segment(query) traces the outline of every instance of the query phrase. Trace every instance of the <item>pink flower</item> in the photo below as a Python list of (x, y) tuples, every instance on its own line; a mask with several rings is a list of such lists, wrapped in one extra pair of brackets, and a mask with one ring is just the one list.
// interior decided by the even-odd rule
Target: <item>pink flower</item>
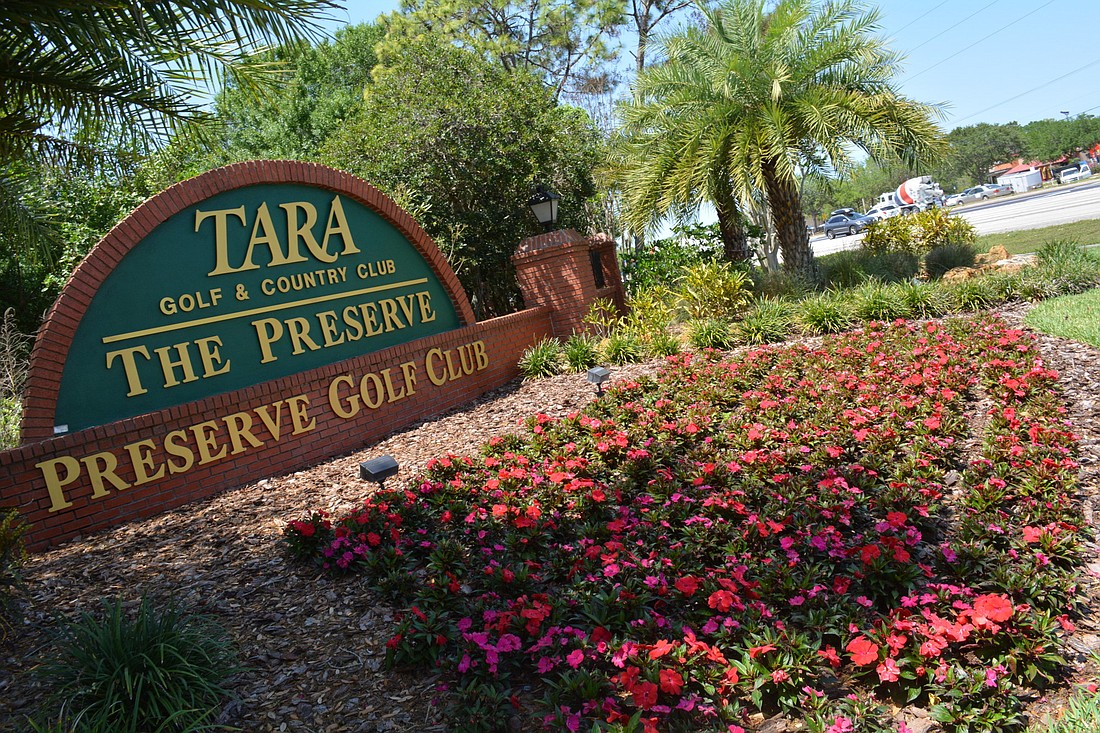
[(576, 669), (584, 660), (584, 652), (580, 648), (570, 653), (566, 658), (567, 663), (573, 668)]
[(847, 718), (842, 716), (838, 716), (830, 727), (826, 729), (826, 733), (851, 733), (853, 730), (853, 723)]
[(894, 682), (898, 680), (900, 675), (900, 669), (893, 659), (888, 658), (877, 666), (876, 670), (880, 679), (883, 683), (890, 682)]

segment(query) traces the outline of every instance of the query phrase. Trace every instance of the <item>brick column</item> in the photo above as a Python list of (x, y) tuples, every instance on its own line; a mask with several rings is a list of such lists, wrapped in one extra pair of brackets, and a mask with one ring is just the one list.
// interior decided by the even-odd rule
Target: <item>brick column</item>
[(570, 228), (542, 234), (522, 240), (512, 258), (526, 307), (546, 306), (551, 309), (553, 335), (563, 338), (585, 330), (583, 318), (592, 302), (598, 298), (609, 298), (622, 310), (626, 302), (613, 239), (601, 234), (589, 240)]

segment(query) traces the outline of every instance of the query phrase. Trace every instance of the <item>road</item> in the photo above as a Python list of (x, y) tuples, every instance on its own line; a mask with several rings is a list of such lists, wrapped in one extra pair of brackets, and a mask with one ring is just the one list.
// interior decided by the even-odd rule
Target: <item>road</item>
[[(1090, 181), (1081, 184), (1057, 187), (1027, 194), (1018, 194), (953, 209), (955, 215), (964, 217), (973, 224), (979, 235), (1050, 226), (1086, 219), (1100, 219), (1100, 180)], [(815, 255), (821, 255), (846, 249), (855, 249), (863, 238), (861, 234), (854, 236), (844, 236), (831, 241), (822, 235), (815, 235), (811, 240)]]

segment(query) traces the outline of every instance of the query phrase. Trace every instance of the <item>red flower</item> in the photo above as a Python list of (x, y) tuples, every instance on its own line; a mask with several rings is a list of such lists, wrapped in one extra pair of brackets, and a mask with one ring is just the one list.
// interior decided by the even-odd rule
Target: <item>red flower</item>
[(636, 705), (643, 710), (647, 710), (653, 707), (657, 703), (658, 688), (656, 684), (647, 681), (643, 681), (635, 685), (632, 691), (634, 699)]
[(875, 663), (878, 660), (879, 646), (862, 636), (854, 639), (846, 646), (846, 650), (850, 655), (853, 663), (862, 666)]
[(665, 655), (674, 649), (676, 647), (672, 643), (666, 640), (659, 640), (652, 649), (649, 654), (650, 659), (657, 659)]
[(734, 599), (733, 594), (726, 590), (718, 590), (711, 594), (708, 600), (708, 606), (713, 609), (723, 612), (728, 611), (732, 606)]
[(840, 658), (835, 648), (828, 644), (823, 650), (818, 650), (817, 654), (827, 661), (834, 668), (839, 666), (841, 662)]
[(683, 677), (677, 671), (668, 669), (662, 669), (659, 674), (661, 692), (662, 691), (669, 694), (680, 694), (684, 683)]
[(777, 648), (772, 644), (766, 644), (761, 646), (751, 647), (749, 650), (750, 659), (754, 659), (758, 656), (774, 650)]
[(870, 564), (873, 560), (881, 555), (881, 551), (877, 545), (866, 545), (860, 550), (861, 559), (864, 564)]
[(292, 524), (298, 532), (305, 537), (312, 537), (315, 533), (315, 528), (313, 524), (309, 522), (296, 521)]
[(981, 626), (981, 621), (986, 619), (993, 622), (1003, 622), (1011, 618), (1014, 609), (1011, 602), (1003, 596), (995, 594), (986, 594), (975, 599), (973, 606), (975, 623)]
[(893, 659), (886, 659), (883, 663), (879, 664), (876, 669), (880, 679), (883, 682), (893, 682), (898, 680), (900, 675), (900, 669), (897, 664)]
[(692, 596), (697, 590), (701, 583), (698, 579), (693, 576), (684, 576), (675, 581), (674, 585), (676, 589), (688, 596)]

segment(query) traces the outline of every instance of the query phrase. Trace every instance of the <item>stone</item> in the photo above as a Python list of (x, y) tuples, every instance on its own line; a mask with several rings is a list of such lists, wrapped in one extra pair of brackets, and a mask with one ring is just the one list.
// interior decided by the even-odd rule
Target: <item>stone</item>
[(978, 269), (971, 267), (958, 267), (950, 270), (942, 276), (942, 281), (947, 282), (959, 282), (971, 279), (979, 275)]

